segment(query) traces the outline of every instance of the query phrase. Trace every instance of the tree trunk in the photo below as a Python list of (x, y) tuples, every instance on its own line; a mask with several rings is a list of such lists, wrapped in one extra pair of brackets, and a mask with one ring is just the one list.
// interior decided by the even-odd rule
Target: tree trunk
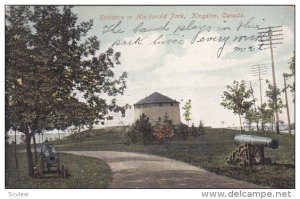
[(18, 170), (19, 165), (18, 167), (18, 162), (16, 148), (17, 143), (16, 134), (16, 130), (15, 133), (15, 148), (14, 146), (15, 160), (16, 167)]
[(257, 132), (259, 132), (259, 125), (257, 121), (256, 125), (257, 129)]
[(79, 125), (79, 131), (78, 129), (79, 137), (79, 143), (81, 143), (81, 135), (80, 131), (81, 129)]
[(28, 175), (32, 177), (34, 176), (33, 160), (32, 156), (31, 147), (31, 136), (28, 128), (27, 130), (26, 128), (25, 132), (26, 140), (25, 138), (26, 142), (27, 157), (28, 165)]
[(272, 131), (270, 132), (274, 133), (274, 122), (275, 120), (273, 115), (272, 120)]
[(242, 133), (243, 128), (242, 127), (241, 115), (239, 113), (239, 117), (240, 127), (240, 132)]
[(60, 133), (58, 129), (58, 138), (60, 141)]
[(34, 150), (35, 164), (36, 165), (38, 161), (38, 156), (37, 152), (36, 145), (35, 133), (33, 133), (33, 144)]
[(264, 121), (262, 119), (261, 128), (262, 132), (266, 131), (264, 129)]

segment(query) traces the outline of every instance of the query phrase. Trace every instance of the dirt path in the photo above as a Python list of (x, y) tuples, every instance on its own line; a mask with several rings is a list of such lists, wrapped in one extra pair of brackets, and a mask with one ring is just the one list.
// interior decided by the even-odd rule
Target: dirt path
[(191, 165), (178, 161), (162, 157), (151, 155), (127, 152), (105, 151), (64, 151), (64, 153), (68, 153), (99, 158), (107, 162), (113, 173), (113, 180), (109, 187), (110, 188), (263, 188), (261, 186), (215, 174)]

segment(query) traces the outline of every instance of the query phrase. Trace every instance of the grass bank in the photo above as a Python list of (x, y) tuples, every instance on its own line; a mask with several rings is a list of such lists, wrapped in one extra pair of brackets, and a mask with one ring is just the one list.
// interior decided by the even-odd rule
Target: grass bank
[(26, 153), (19, 153), (17, 154), (19, 166), (19, 170), (15, 168), (15, 161), (13, 151), (13, 146), (6, 146), (5, 169), (5, 188), (15, 188), (19, 189), (22, 188), (31, 189), (31, 188), (35, 189), (40, 188), (45, 189), (49, 189), (53, 188), (58, 189), (62, 188), (66, 189), (71, 188), (106, 188), (112, 179), (112, 173), (109, 166), (106, 163), (99, 159), (88, 157), (74, 155), (68, 154), (60, 154), (60, 160), (61, 164), (65, 166), (68, 170), (70, 174), (70, 177), (66, 179), (61, 178), (54, 175), (47, 175), (43, 177), (37, 178), (32, 178), (27, 175), (27, 160)]
[(192, 142), (188, 143), (187, 141), (175, 140), (168, 142), (166, 148), (162, 145), (128, 145), (126, 135), (127, 128), (115, 127), (95, 130), (89, 130), (81, 133), (81, 143), (78, 142), (79, 135), (72, 135), (67, 139), (54, 142), (59, 150), (83, 150), (124, 151), (145, 153), (158, 155), (186, 162), (213, 172), (222, 175), (274, 188), (295, 188), (295, 143), (294, 136), (279, 134), (279, 135), (267, 133), (246, 132), (252, 134), (262, 136), (275, 138), (279, 140), (280, 145), (278, 149), (265, 148), (265, 156), (272, 159), (272, 164), (263, 166), (254, 166), (250, 168), (238, 168), (224, 165), (224, 158), (237, 147), (233, 142), (234, 137), (239, 131), (224, 129), (206, 129), (206, 134), (199, 137), (194, 138)]

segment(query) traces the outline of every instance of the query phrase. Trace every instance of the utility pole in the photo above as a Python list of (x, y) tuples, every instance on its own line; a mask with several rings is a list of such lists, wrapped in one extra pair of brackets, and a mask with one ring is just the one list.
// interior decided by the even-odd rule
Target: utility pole
[[(278, 33), (278, 32), (282, 32), (282, 29), (275, 29), (278, 28), (282, 28), (282, 26), (268, 26), (270, 27), (260, 28), (258, 29), (261, 30), (268, 30), (266, 31), (258, 33), (260, 34), (260, 42), (262, 42), (258, 48), (262, 50), (270, 48), (271, 58), (272, 72), (273, 82), (273, 86), (274, 92), (275, 94), (277, 90), (275, 74), (274, 57), (273, 52), (273, 48), (276, 48), (276, 44), (277, 45), (284, 43), (279, 41), (283, 40), (283, 37), (277, 37), (283, 35), (282, 33)], [(279, 133), (279, 117), (278, 110), (276, 110), (275, 113), (275, 120), (276, 126), (275, 124), (276, 132), (278, 135)], [(277, 95), (274, 95), (275, 108), (276, 106), (277, 108)], [(261, 48), (264, 46), (270, 46), (266, 48)], [(272, 42), (275, 41), (274, 43)], [(266, 42), (268, 43), (263, 43)], [(273, 31), (272, 29), (273, 27)]]
[[(254, 105), (255, 115), (257, 112), (256, 102), (254, 101), (256, 101), (254, 96), (254, 92), (251, 81), (249, 81), (250, 87), (252, 94)], [(257, 132), (259, 131), (258, 123), (256, 120), (256, 124)]]
[(283, 73), (284, 81), (284, 90), (285, 94), (286, 106), (287, 112), (288, 126), (288, 132), (291, 136), (290, 120), (289, 108), (288, 103), (287, 89), (286, 80), (286, 75), (287, 74)]
[[(260, 93), (260, 107), (262, 107), (263, 100), (262, 99), (262, 85), (261, 81), (264, 79), (261, 78), (262, 76), (267, 74), (267, 69), (265, 64), (256, 64), (258, 65), (254, 65), (251, 67), (251, 71), (253, 76), (257, 76), (258, 77)], [(264, 122), (263, 118), (260, 119), (262, 119), (261, 124), (261, 128), (263, 132), (264, 130)]]

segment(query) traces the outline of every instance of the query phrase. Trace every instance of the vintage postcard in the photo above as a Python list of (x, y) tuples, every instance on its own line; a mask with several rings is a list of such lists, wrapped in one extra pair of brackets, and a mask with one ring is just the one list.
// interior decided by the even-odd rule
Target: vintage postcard
[[(96, 5), (92, 6), (44, 5), (5, 5), (5, 12), (5, 176), (5, 189), (110, 189), (119, 188), (132, 189), (141, 188), (160, 189), (164, 188), (175, 189), (295, 189), (295, 5), (289, 5), (213, 5), (159, 5)], [(240, 192), (224, 192), (222, 197), (254, 197), (250, 191), (244, 195)], [(288, 197), (290, 191), (280, 191), (271, 197)], [(21, 197), (22, 192), (9, 192), (11, 197)]]

